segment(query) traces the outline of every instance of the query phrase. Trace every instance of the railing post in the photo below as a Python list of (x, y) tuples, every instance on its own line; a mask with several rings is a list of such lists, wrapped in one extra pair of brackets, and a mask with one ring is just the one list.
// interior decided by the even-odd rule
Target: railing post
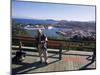
[(68, 52), (70, 49), (70, 42), (68, 40), (68, 47), (67, 45), (68, 48)]
[(22, 44), (21, 40), (20, 42), (19, 40), (19, 50), (21, 50)]
[(59, 60), (63, 59), (62, 58), (62, 51), (63, 47), (62, 49), (63, 45), (61, 42), (59, 50)]

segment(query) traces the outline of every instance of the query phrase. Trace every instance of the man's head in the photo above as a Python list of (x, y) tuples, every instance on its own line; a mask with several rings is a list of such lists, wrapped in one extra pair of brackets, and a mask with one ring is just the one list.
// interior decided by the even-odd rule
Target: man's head
[(40, 28), (38, 31), (39, 36), (40, 35), (42, 35), (42, 30)]

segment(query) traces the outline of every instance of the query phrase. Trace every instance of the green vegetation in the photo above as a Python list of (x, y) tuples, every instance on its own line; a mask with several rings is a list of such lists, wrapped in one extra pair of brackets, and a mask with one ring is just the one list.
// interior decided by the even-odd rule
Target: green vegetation
[(12, 27), (12, 36), (16, 36), (18, 35), (21, 36), (19, 35), (24, 36), (28, 36), (28, 33), (23, 29), (23, 25), (19, 23), (15, 24), (13, 24)]

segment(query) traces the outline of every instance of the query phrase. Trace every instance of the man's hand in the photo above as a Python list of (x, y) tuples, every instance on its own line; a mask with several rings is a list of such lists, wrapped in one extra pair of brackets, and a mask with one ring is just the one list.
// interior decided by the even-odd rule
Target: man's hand
[(46, 42), (45, 41), (41, 41), (42, 44)]

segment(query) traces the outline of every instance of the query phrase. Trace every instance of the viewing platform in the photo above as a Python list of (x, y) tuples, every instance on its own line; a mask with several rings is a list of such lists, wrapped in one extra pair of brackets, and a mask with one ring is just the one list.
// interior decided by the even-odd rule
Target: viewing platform
[[(48, 54), (48, 65), (42, 64), (39, 63), (39, 59), (38, 52), (30, 51), (26, 51), (27, 55), (25, 58), (25, 60), (21, 63), (12, 63), (12, 73), (15, 74), (21, 74), (25, 73), (23, 74), (32, 73), (36, 73), (40, 72), (38, 73), (42, 72), (40, 73), (45, 72), (51, 72), (66, 71), (72, 71), (76, 70), (74, 71), (81, 70), (89, 70), (94, 69), (96, 68), (96, 64), (95, 60), (94, 62), (91, 62), (92, 57), (93, 53), (93, 52), (77, 51), (73, 50), (75, 51), (71, 50), (69, 51), (63, 50), (62, 55), (62, 60), (60, 60), (58, 59), (58, 55), (55, 53), (53, 52), (52, 54), (52, 50), (55, 51), (52, 49), (48, 49), (49, 53)], [(12, 50), (12, 57), (16, 54), (14, 53), (18, 50)]]
[[(93, 54), (93, 50), (89, 51), (86, 51), (74, 49), (65, 49), (68, 47), (83, 47), (79, 49), (85, 48), (89, 48), (91, 46), (88, 46), (89, 42), (88, 41), (85, 47), (84, 43), (80, 44), (76, 43), (74, 44), (70, 42), (70, 46), (67, 45), (69, 44), (64, 44), (66, 48), (62, 48), (61, 50), (60, 46), (62, 43), (60, 40), (61, 44), (54, 41), (55, 40), (51, 40), (48, 42), (49, 46), (47, 50), (48, 52), (48, 65), (43, 64), (45, 63), (40, 64), (39, 61), (39, 56), (37, 50), (37, 48), (32, 46), (30, 47), (24, 46), (24, 45), (20, 45), (20, 44), (15, 46), (15, 45), (12, 44), (12, 48), (11, 52), (12, 56), (11, 55), (12, 59), (15, 55), (16, 51), (20, 50), (21, 49), (26, 52), (26, 56), (24, 61), (20, 63), (14, 62), (13, 61), (11, 65), (12, 69), (12, 74), (24, 74), (37, 73), (52, 72), (59, 72), (66, 71), (64, 72), (71, 71), (86, 70), (92, 70), (96, 69), (96, 58), (94, 61), (92, 60)], [(26, 42), (27, 44), (30, 40), (32, 42), (35, 40), (31, 38), (29, 39), (24, 38), (26, 37), (22, 38), (23, 37), (19, 38), (19, 42), (20, 41), (24, 44)], [(95, 47), (91, 47), (91, 49), (95, 49)], [(18, 44), (18, 37), (17, 39), (16, 38)], [(93, 43), (92, 45), (94, 46)]]

